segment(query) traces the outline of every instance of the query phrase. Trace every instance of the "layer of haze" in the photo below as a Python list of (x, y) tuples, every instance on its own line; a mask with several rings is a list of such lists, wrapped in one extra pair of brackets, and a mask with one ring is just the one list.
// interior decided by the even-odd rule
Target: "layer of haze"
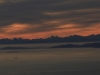
[(43, 38), (48, 37), (53, 35), (62, 36), (67, 36), (76, 34), (86, 36), (86, 35), (95, 34), (99, 34), (100, 32), (100, 0), (0, 0), (0, 38), (5, 38), (3, 37), (11, 38), (15, 37), (30, 38)]

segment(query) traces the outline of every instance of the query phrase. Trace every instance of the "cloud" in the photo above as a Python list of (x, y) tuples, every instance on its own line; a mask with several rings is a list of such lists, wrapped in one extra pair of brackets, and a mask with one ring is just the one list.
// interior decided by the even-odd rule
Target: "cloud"
[[(100, 24), (100, 0), (67, 0), (0, 0), (0, 28), (1, 33), (14, 34), (21, 34), (32, 33), (45, 32), (50, 31), (61, 30), (60, 26), (74, 24), (73, 28), (87, 28), (93, 26), (95, 25), (93, 24)], [(6, 31), (12, 28), (10, 27), (17, 24), (19, 24), (18, 26), (22, 28), (26, 23), (29, 27), (26, 28), (19, 31), (20, 30), (14, 31), (15, 30), (8, 32)], [(13, 28), (15, 26), (11, 27)], [(7, 30), (5, 29), (6, 27), (7, 29)], [(8, 28), (9, 27), (11, 28)], [(66, 29), (67, 31), (67, 28)]]

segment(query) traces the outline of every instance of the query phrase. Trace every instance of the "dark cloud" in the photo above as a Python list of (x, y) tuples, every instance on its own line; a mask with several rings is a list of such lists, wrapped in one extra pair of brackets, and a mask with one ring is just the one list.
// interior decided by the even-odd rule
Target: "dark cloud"
[[(0, 7), (0, 28), (8, 26), (12, 24), (18, 23), (24, 25), (22, 24), (27, 24), (31, 27), (26, 30), (21, 32), (24, 33), (36, 32), (45, 31), (49, 31), (58, 29), (57, 27), (61, 25), (70, 24), (77, 24), (77, 27), (85, 27), (92, 26), (94, 24), (100, 23), (100, 0), (69, 0), (1, 0)], [(35, 28), (33, 27), (36, 26)]]

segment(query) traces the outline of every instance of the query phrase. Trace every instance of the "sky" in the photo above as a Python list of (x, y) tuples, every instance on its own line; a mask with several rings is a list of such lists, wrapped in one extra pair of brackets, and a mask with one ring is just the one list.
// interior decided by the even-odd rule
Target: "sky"
[(31, 38), (44, 38), (52, 36), (59, 36), (61, 37), (73, 35), (78, 35), (87, 36), (93, 34), (100, 34), (100, 0), (0, 0), (0, 38)]

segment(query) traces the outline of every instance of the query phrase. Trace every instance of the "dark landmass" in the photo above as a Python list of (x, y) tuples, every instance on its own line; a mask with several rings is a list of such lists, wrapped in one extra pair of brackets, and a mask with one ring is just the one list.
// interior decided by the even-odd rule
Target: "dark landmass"
[(53, 48), (77, 48), (81, 46), (77, 45), (71, 44), (67, 44), (65, 45), (61, 45), (50, 47)]
[[(52, 48), (100, 48), (100, 43), (87, 43), (85, 44), (81, 45), (71, 44), (61, 45), (50, 47)], [(46, 49), (47, 47), (16, 47), (8, 46), (0, 49), (1, 50), (13, 50), (26, 49)], [(49, 48), (49, 47), (48, 47), (48, 48)]]
[(100, 42), (100, 34), (96, 35), (92, 35), (86, 36), (75, 35), (67, 37), (64, 37), (52, 36), (48, 38), (42, 39), (44, 38), (34, 39), (28, 39), (18, 38), (10, 39), (6, 38), (0, 39), (0, 44), (28, 44), (41, 43), (59, 43), (72, 42), (96, 42), (96, 41)]
[(22, 47), (15, 47), (9, 46), (7, 47), (1, 48), (1, 50), (13, 50), (18, 49), (16, 50), (21, 49), (34, 49), (34, 48)]
[(18, 47), (8, 46), (0, 49), (1, 50), (16, 50), (25, 49), (23, 50), (28, 49), (46, 49), (48, 47)]
[(100, 48), (100, 43), (88, 43), (81, 45), (69, 44), (56, 46), (50, 47), (53, 48)]

